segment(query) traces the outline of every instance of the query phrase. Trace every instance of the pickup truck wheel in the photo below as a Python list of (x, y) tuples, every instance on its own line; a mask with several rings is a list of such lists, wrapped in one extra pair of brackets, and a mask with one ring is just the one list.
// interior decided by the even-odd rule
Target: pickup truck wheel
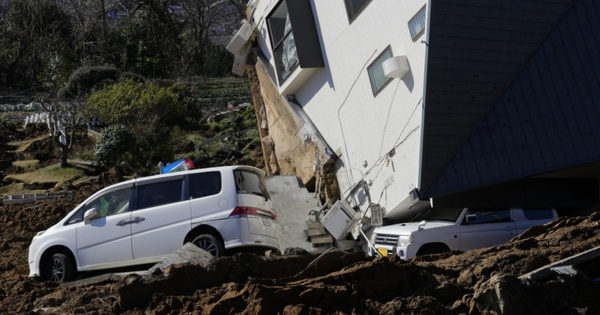
[(218, 257), (222, 256), (225, 252), (224, 245), (214, 236), (210, 234), (203, 234), (196, 237), (192, 242), (193, 244), (206, 251), (213, 255), (213, 256)]
[(56, 253), (49, 257), (46, 261), (43, 267), (43, 276), (44, 280), (60, 283), (70, 281), (75, 277), (76, 271), (75, 265), (72, 259), (66, 255), (60, 253)]
[(422, 247), (418, 250), (417, 256), (433, 254), (438, 254), (448, 252), (450, 251), (448, 247), (446, 245), (442, 244), (427, 244)]

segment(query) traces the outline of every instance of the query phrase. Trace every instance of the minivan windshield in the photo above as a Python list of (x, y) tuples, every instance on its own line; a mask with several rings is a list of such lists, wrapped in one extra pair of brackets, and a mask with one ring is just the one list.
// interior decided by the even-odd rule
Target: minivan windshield
[(240, 170), (235, 170), (234, 173), (236, 185), (237, 193), (240, 194), (251, 194), (261, 196), (266, 199), (270, 199), (269, 195), (262, 177), (257, 174), (250, 171)]
[(412, 222), (419, 222), (424, 220), (427, 221), (441, 221), (456, 222), (463, 210), (463, 208), (431, 208), (421, 213), (409, 221)]

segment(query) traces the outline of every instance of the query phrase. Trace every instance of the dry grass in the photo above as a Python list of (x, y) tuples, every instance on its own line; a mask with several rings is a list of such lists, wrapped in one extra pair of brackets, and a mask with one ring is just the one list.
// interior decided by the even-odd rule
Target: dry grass
[(49, 137), (49, 135), (42, 135), (35, 138), (19, 141), (10, 142), (9, 145), (19, 147), (13, 152), (17, 153), (21, 153), (25, 151), (33, 142), (39, 141), (45, 139)]
[(40, 161), (35, 159), (31, 160), (24, 160), (14, 161), (12, 164), (15, 166), (23, 168), (26, 172), (30, 171), (34, 171), (37, 167)]
[(7, 176), (7, 178), (13, 178), (19, 181), (26, 183), (51, 183), (49, 182), (60, 183), (77, 179), (82, 177), (86, 174), (82, 169), (73, 167), (61, 168), (59, 163), (52, 165), (29, 172), (20, 174), (12, 174)]
[(29, 192), (23, 192), (25, 191), (23, 187), (25, 185), (22, 183), (11, 183), (13, 184), (0, 186), (0, 195), (12, 195), (16, 194), (31, 193)]

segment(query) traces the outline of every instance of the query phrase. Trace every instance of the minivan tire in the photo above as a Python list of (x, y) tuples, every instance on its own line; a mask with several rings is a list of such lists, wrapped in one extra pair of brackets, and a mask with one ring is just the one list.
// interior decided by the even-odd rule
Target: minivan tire
[(75, 277), (76, 271), (75, 265), (72, 259), (66, 255), (61, 253), (55, 253), (45, 261), (43, 272), (44, 276), (43, 275), (44, 280), (60, 283), (70, 281)]
[(192, 242), (195, 245), (211, 254), (215, 257), (219, 257), (224, 255), (225, 251), (224, 246), (221, 241), (214, 236), (210, 234), (203, 234), (196, 237)]

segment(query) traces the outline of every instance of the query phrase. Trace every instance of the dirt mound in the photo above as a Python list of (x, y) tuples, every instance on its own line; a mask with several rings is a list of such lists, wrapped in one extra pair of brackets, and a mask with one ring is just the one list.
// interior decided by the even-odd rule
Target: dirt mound
[(269, 257), (243, 253), (216, 259), (207, 264), (191, 264), (173, 265), (148, 277), (133, 274), (119, 281), (107, 280), (88, 285), (56, 284), (30, 279), (27, 261), (28, 247), (34, 235), (56, 223), (86, 198), (103, 187), (122, 181), (122, 175), (114, 169), (99, 175), (97, 179), (71, 187), (72, 198), (46, 204), (1, 205), (0, 213), (0, 314), (235, 314), (476, 314), (600, 314), (600, 286), (591, 279), (600, 277), (600, 258), (579, 266), (582, 272), (575, 276), (553, 274), (538, 280), (527, 280), (523, 275), (554, 262), (600, 246), (600, 212), (592, 212), (580, 217), (563, 217), (544, 226), (534, 227), (506, 244), (465, 253), (456, 252), (420, 257), (407, 262), (396, 257), (376, 258), (366, 257), (364, 253), (334, 250), (323, 253), (303, 253), (299, 251), (280, 256)]
[(35, 138), (43, 135), (47, 135), (48, 133), (48, 126), (44, 123), (31, 123), (29, 124), (28, 124), (24, 127), (23, 136), (29, 138)]
[(46, 165), (56, 160), (58, 156), (58, 151), (57, 147), (52, 138), (48, 137), (41, 140), (36, 141), (32, 143), (25, 149), (24, 154), (29, 156), (40, 161), (42, 165)]
[[(42, 229), (51, 223), (38, 222), (41, 215), (31, 216), (9, 206), (9, 213), (19, 216), (13, 220), (2, 219), (14, 233), (9, 237), (3, 236), (0, 249), (6, 253), (0, 262), (3, 282), (0, 286), (0, 308), (10, 312), (25, 313), (45, 309), (50, 314), (68, 313), (107, 314), (272, 314), (276, 313), (297, 314), (371, 314), (375, 313), (392, 314), (408, 313), (421, 314), (596, 314), (600, 313), (600, 287), (585, 276), (553, 276), (536, 281), (525, 280), (518, 277), (538, 268), (600, 245), (600, 213), (594, 213), (586, 217), (562, 218), (545, 226), (536, 228), (504, 245), (463, 253), (457, 252), (421, 257), (409, 262), (394, 257), (373, 259), (360, 252), (354, 253), (337, 250), (322, 254), (314, 253), (268, 257), (244, 253), (212, 260), (208, 265), (192, 264), (175, 265), (148, 278), (133, 274), (120, 281), (84, 286), (60, 285), (38, 282), (28, 278), (25, 253), (33, 228)], [(43, 216), (54, 223), (66, 209), (56, 205), (43, 211)], [(593, 261), (588, 270), (598, 270), (600, 264)]]

